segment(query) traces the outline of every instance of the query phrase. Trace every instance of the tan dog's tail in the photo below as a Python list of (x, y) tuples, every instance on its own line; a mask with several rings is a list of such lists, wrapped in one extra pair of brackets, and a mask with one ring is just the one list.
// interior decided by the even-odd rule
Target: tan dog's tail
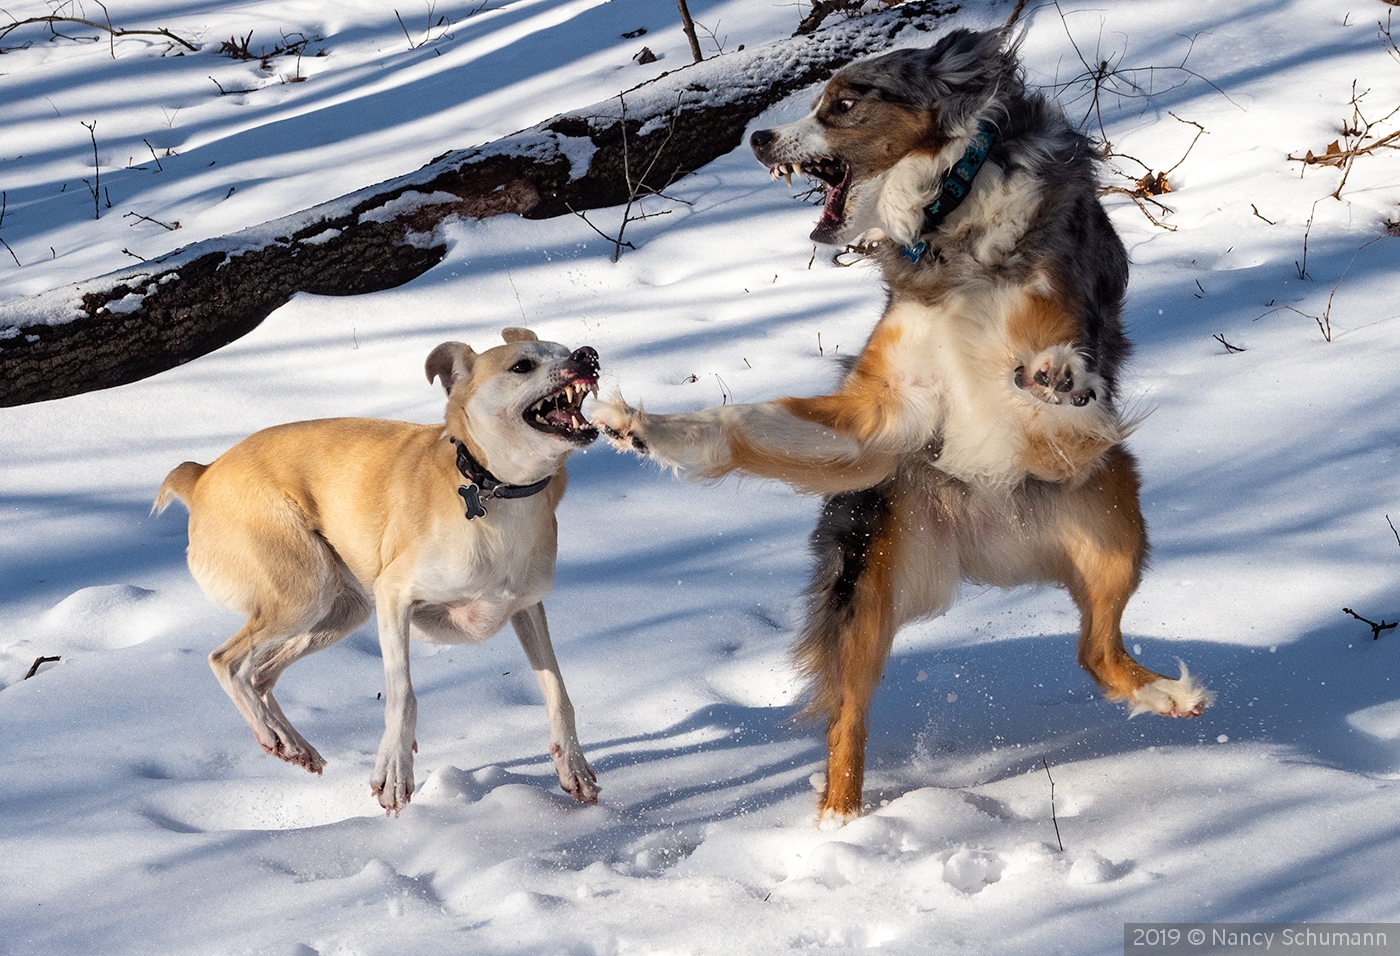
[(153, 504), (152, 514), (157, 515), (162, 513), (169, 505), (173, 499), (178, 498), (188, 506), (190, 502), (193, 488), (208, 466), (190, 461), (186, 461), (174, 468), (166, 477)]

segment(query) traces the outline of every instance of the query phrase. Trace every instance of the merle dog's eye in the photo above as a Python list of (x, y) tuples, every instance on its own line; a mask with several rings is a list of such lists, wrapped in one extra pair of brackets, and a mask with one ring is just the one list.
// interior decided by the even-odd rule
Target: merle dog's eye
[(511, 372), (519, 374), (525, 374), (533, 371), (536, 367), (536, 363), (530, 359), (521, 359), (509, 368)]

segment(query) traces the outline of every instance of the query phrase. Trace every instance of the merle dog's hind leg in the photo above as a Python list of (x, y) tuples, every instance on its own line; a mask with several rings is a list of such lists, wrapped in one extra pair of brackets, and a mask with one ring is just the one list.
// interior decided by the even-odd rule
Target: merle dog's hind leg
[(839, 825), (861, 815), (868, 708), (898, 627), (907, 619), (946, 610), (957, 584), (956, 555), (934, 505), (920, 493), (899, 493), (897, 479), (869, 490), (841, 493), (828, 499), (811, 539), (816, 565), (806, 626), (795, 648), (796, 664), (809, 681), (807, 715), (826, 718), (828, 753), (826, 781), (819, 800), (818, 823), (824, 826)]

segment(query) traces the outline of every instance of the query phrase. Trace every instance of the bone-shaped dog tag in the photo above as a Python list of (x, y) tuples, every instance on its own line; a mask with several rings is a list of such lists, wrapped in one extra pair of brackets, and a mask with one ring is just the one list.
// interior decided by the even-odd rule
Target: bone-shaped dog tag
[(465, 506), (465, 518), (468, 520), (487, 515), (486, 509), (482, 506), (478, 487), (473, 483), (458, 487), (458, 493), (463, 499)]

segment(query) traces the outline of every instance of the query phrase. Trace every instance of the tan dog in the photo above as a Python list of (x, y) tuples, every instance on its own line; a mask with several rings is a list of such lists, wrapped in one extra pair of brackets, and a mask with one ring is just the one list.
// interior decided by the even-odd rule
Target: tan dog
[(207, 466), (185, 461), (166, 477), (154, 506), (158, 514), (177, 496), (190, 508), (188, 566), (209, 597), (250, 617), (247, 625), (209, 656), (211, 668), (267, 752), (319, 774), (326, 761), (290, 724), (271, 692), (280, 674), (294, 661), (340, 640), (376, 612), (386, 680), (385, 728), (370, 785), (385, 810), (399, 812), (413, 796), (416, 704), (409, 673), (409, 635), (434, 643), (469, 643), (487, 639), (510, 620), (543, 692), (550, 724), (550, 748), (562, 788), (582, 803), (595, 803), (599, 788), (578, 742), (573, 713), (550, 641), (542, 600), (552, 587), (556, 550), (555, 509), (566, 488), (565, 458), (597, 436), (578, 408), (597, 383), (597, 352), (544, 342), (525, 329), (506, 329), (505, 344), (479, 354), (463, 343), (449, 342), (435, 348), (425, 363), (428, 380), (440, 379), (448, 394), (446, 427), (369, 419), (333, 419), (281, 425), (256, 433)]

